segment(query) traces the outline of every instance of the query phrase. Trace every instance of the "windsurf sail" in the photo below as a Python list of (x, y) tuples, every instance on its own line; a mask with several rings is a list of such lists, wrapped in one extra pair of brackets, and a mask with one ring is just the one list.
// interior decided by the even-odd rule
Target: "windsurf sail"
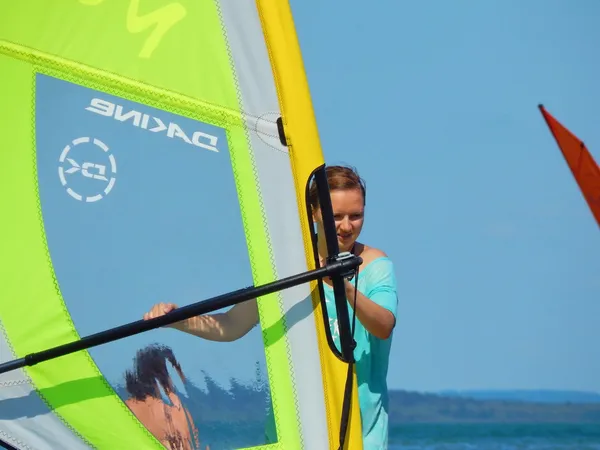
[(600, 227), (600, 168), (583, 142), (547, 111), (543, 105), (539, 105), (539, 108), (570, 169), (572, 174), (596, 221)]
[[(157, 302), (174, 302), (183, 307), (209, 298), (197, 312), (209, 312), (218, 304), (222, 314), (249, 292), (258, 295), (259, 324), (238, 340), (203, 339), (172, 329), (153, 329), (10, 370), (0, 375), (0, 440), (8, 449), (112, 449), (195, 448), (336, 449), (340, 438), (348, 354), (332, 351), (329, 325), (325, 325), (318, 279), (298, 285), (296, 277), (317, 268), (313, 231), (305, 193), (310, 180), (322, 173), (324, 162), (290, 7), (284, 0), (21, 0), (0, 5), (0, 212), (0, 362), (11, 363), (32, 354), (78, 342), (85, 336), (136, 322)], [(360, 414), (353, 388), (345, 448), (361, 449)], [(273, 282), (295, 278), (284, 290)], [(243, 290), (247, 286), (270, 286), (269, 290)]]

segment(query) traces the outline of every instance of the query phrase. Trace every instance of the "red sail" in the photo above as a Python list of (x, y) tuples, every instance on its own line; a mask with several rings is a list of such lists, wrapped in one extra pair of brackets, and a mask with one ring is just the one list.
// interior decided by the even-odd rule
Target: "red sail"
[(547, 112), (543, 105), (538, 106), (556, 141), (574, 177), (598, 224), (600, 227), (600, 169), (583, 142), (580, 140)]

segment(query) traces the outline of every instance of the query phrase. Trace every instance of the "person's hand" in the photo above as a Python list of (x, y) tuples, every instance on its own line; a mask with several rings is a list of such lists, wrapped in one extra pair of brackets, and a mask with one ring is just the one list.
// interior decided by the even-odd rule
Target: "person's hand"
[[(162, 316), (172, 311), (178, 307), (175, 303), (162, 303), (162, 302), (154, 305), (149, 312), (145, 313), (142, 320), (147, 320)], [(169, 327), (175, 327), (176, 324), (166, 325)]]

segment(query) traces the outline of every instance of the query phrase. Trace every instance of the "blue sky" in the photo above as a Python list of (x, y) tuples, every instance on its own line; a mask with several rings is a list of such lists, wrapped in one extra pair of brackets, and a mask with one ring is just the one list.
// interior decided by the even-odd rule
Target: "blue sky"
[(399, 319), (392, 350), (389, 379), (390, 387), (423, 390), (489, 388), (562, 388), (600, 391), (600, 325), (600, 232), (536, 106), (542, 102), (554, 116), (584, 140), (600, 162), (600, 59), (598, 55), (600, 2), (588, 1), (529, 0), (428, 2), (385, 0), (369, 3), (348, 0), (343, 4), (313, 0), (291, 0), (327, 163), (355, 164), (368, 183), (367, 221), (362, 240), (385, 250), (396, 262), (400, 287)]

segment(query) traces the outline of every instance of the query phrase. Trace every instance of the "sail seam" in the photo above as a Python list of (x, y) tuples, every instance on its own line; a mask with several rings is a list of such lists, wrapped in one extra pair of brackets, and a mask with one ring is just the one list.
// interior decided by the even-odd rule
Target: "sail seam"
[[(290, 163), (294, 184), (298, 187), (298, 172), (295, 161), (291, 154), (293, 151), (293, 141), (291, 137), (286, 134), (286, 121), (284, 113), (285, 107), (285, 97), (282, 93), (280, 75), (276, 63), (277, 59), (273, 51), (271, 41), (265, 28), (266, 20), (260, 0), (256, 0), (257, 11), (259, 16), (262, 30), (265, 37), (264, 41), (271, 65), (274, 85), (281, 110), (281, 120), (283, 132), (288, 148), (288, 153), (290, 156)], [(296, 200), (300, 213), (302, 209), (301, 207), (304, 197), (296, 187), (295, 191), (296, 195)], [(312, 250), (309, 243), (303, 238), (303, 243), (305, 255), (311, 254)], [(298, 415), (299, 407), (299, 402), (296, 395), (294, 397), (295, 407)], [(328, 397), (326, 383), (323, 383), (323, 393), (326, 399)], [(324, 360), (323, 355), (319, 351), (319, 359), (322, 367), (324, 367)], [(300, 435), (300, 441), (303, 448), (305, 445), (303, 432)], [(325, 404), (325, 414), (327, 418), (330, 414), (326, 401)], [(311, 298), (313, 296), (311, 291)]]
[[(258, 0), (257, 1), (256, 9), (259, 16), (262, 30), (265, 37), (264, 41), (271, 65), (274, 84), (278, 100), (281, 101), (282, 97), (278, 72), (273, 65), (274, 59), (271, 44), (263, 28), (265, 21), (263, 12)], [(296, 413), (296, 420), (300, 423), (299, 413), (300, 405), (296, 394), (297, 390), (295, 390), (293, 396), (294, 402), (294, 406)], [(291, 363), (292, 357), (291, 350), (286, 340), (286, 348), (288, 359)], [(296, 385), (295, 375), (293, 369), (290, 372), (291, 380), (294, 387)], [(299, 434), (300, 443), (302, 448), (305, 446), (304, 441), (304, 433)], [(292, 158), (290, 158), (290, 163), (292, 167), (292, 176), (295, 177), (295, 171), (293, 168), (294, 164)], [(291, 144), (289, 139), (286, 135), (286, 139), (288, 143), (288, 147), (291, 148)], [(305, 253), (307, 250), (306, 242), (304, 243)], [(282, 122), (284, 122), (283, 113), (281, 111), (282, 118)], [(285, 314), (281, 319), (285, 320)], [(296, 190), (296, 196), (298, 197), (298, 193)]]
[(10, 387), (22, 385), (27, 384), (32, 385), (32, 382), (29, 380), (13, 380), (9, 381), (6, 381), (0, 382), (0, 387)]
[[(45, 229), (38, 181), (35, 167), (37, 167), (36, 142), (36, 138), (35, 133), (32, 133), (33, 164), (34, 170), (33, 174), (36, 199), (37, 213), (45, 253), (55, 291), (60, 300), (63, 312), (67, 318), (72, 332), (78, 339), (81, 338), (75, 327), (69, 312), (64, 301), (54, 270), (49, 248), (44, 229)], [(157, 440), (146, 427), (144, 427), (130, 409), (121, 401), (116, 392), (110, 384), (105, 378), (87, 350), (82, 352), (85, 359), (87, 360), (88, 366), (100, 379), (105, 389), (117, 398), (119, 407), (125, 412), (142, 431), (146, 435), (152, 440)], [(46, 405), (60, 420), (63, 424), (84, 442), (94, 449), (94, 446), (81, 432), (76, 429), (57, 411), (53, 408), (51, 403), (37, 387), (33, 382), (32, 386), (40, 398)], [(35, 97), (36, 73), (52, 73), (43, 67), (39, 67), (34, 64), (33, 78), (32, 117), (35, 117)], [(62, 78), (76, 83), (76, 77), (64, 72)]]
[[(269, 278), (274, 279), (277, 275), (276, 265), (273, 246), (270, 238), (269, 225), (266, 215), (266, 210), (263, 198), (258, 170), (254, 156), (248, 125), (243, 125), (243, 130), (248, 150), (248, 156), (253, 176), (253, 184), (256, 193), (264, 235), (264, 240), (269, 261)], [(256, 262), (257, 253), (261, 251), (260, 244), (256, 245), (251, 238), (252, 227), (250, 223), (245, 203), (244, 189), (240, 188), (239, 202), (242, 212), (243, 224), (246, 236), (253, 276), (260, 275), (260, 263)], [(243, 97), (238, 78), (235, 63), (229, 42), (227, 30), (219, 1), (214, 1), (219, 18), (229, 61), (238, 104), (243, 111)], [(271, 353), (267, 349), (270, 345), (272, 340), (269, 331), (261, 327), (261, 333), (264, 343), (264, 351), (267, 373), (272, 373), (273, 362)], [(283, 343), (287, 358), (287, 366), (291, 384), (295, 387), (294, 373), (291, 362), (291, 352), (288, 341), (284, 338)], [(283, 310), (283, 299), (281, 291), (269, 295), (277, 298), (278, 309), (281, 323), (284, 330), (288, 329)], [(280, 429), (280, 425), (277, 403), (273, 401), (273, 387), (270, 391), (271, 404), (273, 409), (273, 415), (276, 425), (276, 429)], [(238, 177), (236, 152), (232, 151), (230, 155), (237, 186), (243, 186)], [(297, 423), (299, 423), (297, 397), (294, 390), (292, 396), (295, 403), (295, 415)], [(269, 379), (270, 386), (277, 387), (277, 379)], [(260, 316), (261, 305), (257, 300), (257, 306)], [(257, 125), (260, 117), (253, 116), (256, 120)], [(255, 125), (256, 133), (260, 135)], [(281, 438), (278, 434), (278, 444)], [(259, 282), (269, 281), (260, 279)], [(300, 442), (302, 438), (300, 433)]]
[[(32, 387), (33, 390), (37, 392), (35, 386), (32, 381), (24, 370), (20, 370), (21, 374), (26, 379), (18, 380), (12, 380), (8, 381), (0, 382), (0, 386), (3, 388), (28, 384)], [(17, 445), (28, 450), (34, 450), (29, 445), (19, 439), (14, 437), (4, 430), (0, 429), (0, 435), (5, 439), (3, 440), (8, 440)], [(0, 326), (5, 341), (11, 353), (16, 356), (17, 354), (11, 343), (4, 327)], [(42, 399), (47, 406), (48, 406), (46, 402)], [(62, 417), (58, 419), (62, 421)], [(50, 410), (51, 414), (53, 412)]]
[[(92, 445), (75, 430), (58, 414), (53, 410), (46, 399), (37, 388), (33, 381), (25, 370), (20, 370), (21, 374), (25, 378), (21, 380), (13, 380), (2, 382), (0, 382), (0, 386), (4, 388), (22, 385), (29, 385), (32, 389), (46, 406), (51, 414), (58, 418), (59, 421), (65, 425), (78, 437), (84, 442), (89, 445)], [(0, 435), (21, 447), (30, 450), (33, 448), (18, 439), (13, 437), (5, 431), (0, 429)], [(17, 354), (11, 343), (4, 327), (0, 326), (5, 341), (11, 353), (16, 356)], [(34, 154), (34, 164), (35, 162), (35, 152)]]
[(24, 442), (19, 439), (14, 437), (8, 433), (3, 430), (0, 430), (0, 434), (4, 439), (9, 441), (17, 445), (22, 448), (29, 450), (33, 450), (33, 447), (30, 446)]
[[(73, 324), (65, 304), (56, 278), (45, 232), (45, 228), (41, 203), (38, 177), (36, 172), (37, 164), (37, 149), (35, 128), (36, 106), (36, 69), (32, 73), (32, 91), (31, 103), (33, 123), (33, 131), (31, 134), (32, 144), (33, 182), (36, 201), (37, 217), (45, 254), (55, 291), (59, 298), (64, 313), (69, 319), (71, 330), (78, 338), (80, 337)], [(62, 416), (59, 412), (54, 409), (49, 401), (32, 381), (32, 387), (45, 404), (56, 416), (63, 424), (84, 442), (93, 447), (91, 443)]]
[[(39, 66), (64, 72), (64, 67), (82, 78), (95, 84), (99, 82), (106, 86), (116, 87), (130, 95), (138, 97), (140, 92), (156, 101), (174, 108), (183, 109), (188, 113), (196, 115), (203, 110), (205, 119), (212, 120), (220, 118), (217, 122), (240, 128), (248, 128), (243, 124), (248, 121), (259, 121), (264, 115), (257, 116), (241, 109), (237, 110), (210, 102), (199, 100), (183, 94), (164, 88), (158, 87), (107, 71), (94, 68), (90, 66), (65, 59), (30, 48), (23, 45), (0, 39), (0, 53)], [(260, 132), (262, 134), (268, 135), (268, 133)], [(236, 89), (238, 89), (236, 80)]]

